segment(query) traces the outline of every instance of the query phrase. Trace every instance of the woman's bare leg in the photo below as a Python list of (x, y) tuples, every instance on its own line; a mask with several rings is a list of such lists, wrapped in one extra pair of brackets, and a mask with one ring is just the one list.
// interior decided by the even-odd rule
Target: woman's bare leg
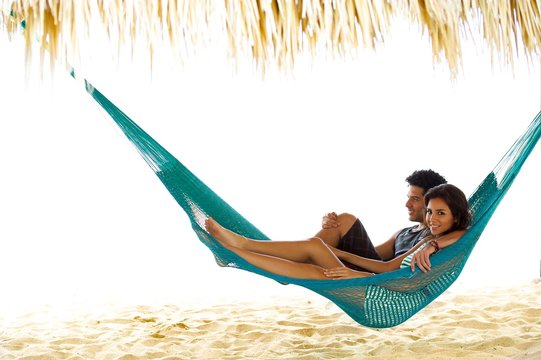
[[(262, 241), (249, 239), (224, 228), (213, 219), (209, 217), (205, 224), (207, 230), (212, 236), (232, 250), (237, 249), (256, 254), (265, 255), (283, 260), (287, 260), (291, 262), (317, 265), (323, 268), (341, 267), (343, 264), (321, 239), (317, 238), (312, 238), (307, 240), (295, 241)], [(244, 257), (245, 252), (235, 252), (250, 262), (249, 258)]]
[(225, 244), (223, 245), (253, 265), (257, 266), (259, 268), (275, 274), (294, 278), (307, 279), (330, 279), (324, 274), (325, 268), (317, 265), (297, 262), (268, 255), (256, 253)]

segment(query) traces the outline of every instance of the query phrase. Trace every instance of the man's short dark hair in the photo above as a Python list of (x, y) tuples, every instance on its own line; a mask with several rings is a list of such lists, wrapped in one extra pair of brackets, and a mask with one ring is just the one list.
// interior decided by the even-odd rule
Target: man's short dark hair
[(446, 179), (438, 173), (430, 169), (426, 170), (416, 170), (410, 175), (406, 178), (406, 182), (410, 185), (419, 187), (423, 189), (425, 193), (430, 189), (438, 185), (447, 183)]

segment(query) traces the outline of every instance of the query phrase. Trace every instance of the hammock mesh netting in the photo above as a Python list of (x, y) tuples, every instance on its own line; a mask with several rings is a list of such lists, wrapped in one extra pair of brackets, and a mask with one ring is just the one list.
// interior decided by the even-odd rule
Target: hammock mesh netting
[(340, 280), (309, 280), (286, 277), (267, 272), (251, 264), (222, 246), (204, 230), (204, 220), (210, 216), (227, 228), (249, 238), (264, 240), (269, 240), (266, 236), (215, 193), (101, 93), (86, 81), (86, 90), (112, 118), (156, 174), (190, 219), (193, 229), (199, 238), (212, 252), (219, 265), (238, 268), (271, 278), (283, 284), (293, 284), (305, 287), (329, 299), (356, 321), (365, 326), (379, 328), (395, 326), (404, 322), (423, 308), (445, 291), (458, 277), (481, 234), (527, 158), (538, 142), (541, 132), (541, 113), (537, 115), (521, 137), (517, 140), (469, 198), (470, 205), (474, 216), (472, 226), (458, 242), (431, 257), (432, 269), (427, 274), (417, 270), (413, 273), (407, 268), (363, 278)]

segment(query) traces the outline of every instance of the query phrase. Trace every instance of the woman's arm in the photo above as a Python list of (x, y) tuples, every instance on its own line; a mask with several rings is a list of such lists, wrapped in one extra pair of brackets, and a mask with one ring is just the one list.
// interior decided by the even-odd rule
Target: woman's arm
[(394, 270), (399, 269), (401, 263), (404, 258), (418, 249), (421, 245), (425, 243), (426, 239), (423, 239), (411, 249), (406, 253), (395, 258), (387, 261), (376, 260), (362, 257), (339, 249), (331, 248), (331, 249), (339, 259), (344, 260), (350, 263), (358, 266), (371, 272), (378, 273), (388, 272)]
[(431, 266), (430, 262), (429, 257), (441, 249), (442, 249), (451, 245), (460, 239), (464, 234), (466, 230), (458, 230), (445, 235), (436, 240), (429, 241), (427, 246), (415, 253), (412, 257), (411, 263), (411, 267), (412, 273), (415, 269), (415, 265), (417, 265), (421, 271), (426, 272), (430, 270)]

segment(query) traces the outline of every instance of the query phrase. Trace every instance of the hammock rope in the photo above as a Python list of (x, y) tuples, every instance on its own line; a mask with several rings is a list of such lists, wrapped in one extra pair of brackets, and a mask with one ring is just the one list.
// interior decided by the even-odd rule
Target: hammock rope
[(260, 269), (225, 248), (204, 230), (204, 220), (210, 216), (226, 227), (249, 238), (269, 240), (265, 235), (215, 193), (101, 93), (85, 80), (87, 91), (102, 108), (108, 113), (186, 213), (198, 238), (210, 249), (219, 265), (238, 268), (270, 278), (284, 284), (293, 284), (307, 288), (329, 299), (360, 324), (368, 327), (379, 328), (391, 327), (401, 324), (426, 306), (441, 294), (457, 279), (474, 247), (497, 207), (510, 187), (525, 161), (535, 147), (541, 135), (541, 112), (537, 115), (526, 130), (516, 141), (469, 198), (470, 206), (474, 214), (473, 225), (460, 240), (431, 258), (432, 270), (426, 274), (418, 270), (412, 273), (410, 269), (402, 269), (365, 278), (338, 280), (309, 280), (284, 277)]

